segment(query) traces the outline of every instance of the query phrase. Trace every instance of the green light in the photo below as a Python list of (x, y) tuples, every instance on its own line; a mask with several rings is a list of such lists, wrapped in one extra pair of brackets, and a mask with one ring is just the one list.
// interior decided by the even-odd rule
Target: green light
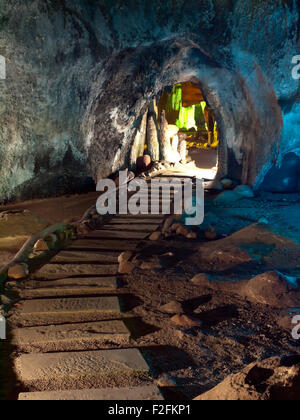
[(201, 102), (201, 104), (195, 105), (188, 107), (183, 107), (182, 102), (182, 84), (180, 83), (173, 87), (172, 93), (168, 97), (166, 108), (167, 114), (172, 115), (177, 115), (176, 120), (176, 125), (181, 129), (185, 130), (189, 130), (193, 128), (197, 131), (199, 127), (204, 125), (204, 116), (203, 114), (206, 104), (205, 102)]
[(179, 115), (179, 117), (176, 122), (176, 125), (181, 129), (182, 129), (188, 130), (194, 127), (197, 132), (197, 127), (195, 119), (195, 105), (194, 105), (190, 107), (183, 107), (181, 103), (181, 105)]

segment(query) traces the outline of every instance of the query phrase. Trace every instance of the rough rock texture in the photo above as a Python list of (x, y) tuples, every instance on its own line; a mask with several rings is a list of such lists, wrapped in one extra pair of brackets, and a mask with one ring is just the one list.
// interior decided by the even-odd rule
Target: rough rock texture
[(199, 84), (218, 121), (221, 143), (219, 156), (221, 172), (244, 183), (259, 186), (272, 165), (280, 166), (284, 156), (291, 152), (300, 155), (300, 144), (297, 134), (299, 130), (299, 82), (292, 78), (292, 56), (296, 54), (299, 35), (298, 13), (295, 1), (227, 0), (155, 1), (105, 0), (36, 0), (17, 2), (13, 0), (3, 0), (0, 9), (0, 54), (5, 55), (7, 66), (7, 80), (1, 80), (0, 121), (0, 195), (2, 200), (25, 196), (57, 193), (84, 185), (87, 176), (92, 175), (95, 180), (108, 175), (127, 164), (134, 139), (144, 114), (154, 97), (158, 98), (163, 89), (178, 82), (191, 81)]
[(197, 398), (196, 400), (208, 401), (209, 400), (251, 400), (299, 400), (300, 384), (300, 356), (286, 357), (282, 359), (278, 357), (266, 360), (260, 363), (253, 363), (240, 372), (229, 376), (221, 383), (218, 386)]
[(245, 288), (245, 294), (249, 300), (256, 302), (269, 305), (277, 308), (296, 307), (300, 306), (300, 295), (298, 282), (293, 283), (286, 277), (275, 271), (271, 271), (255, 277), (248, 282)]

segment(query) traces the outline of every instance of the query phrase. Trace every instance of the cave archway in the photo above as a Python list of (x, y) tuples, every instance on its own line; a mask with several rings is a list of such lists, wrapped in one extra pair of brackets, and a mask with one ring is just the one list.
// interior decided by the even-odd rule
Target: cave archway
[[(184, 82), (167, 88), (163, 91), (158, 103), (157, 108), (158, 119), (160, 122), (162, 112), (164, 112), (168, 124), (175, 163), (180, 159), (184, 163), (193, 161), (198, 169), (200, 169), (199, 174), (203, 179), (212, 180), (216, 178), (218, 162), (218, 153), (219, 139), (218, 126), (214, 115), (204, 97), (199, 85), (192, 82)], [(186, 161), (184, 151), (183, 156), (180, 156), (180, 149), (184, 142), (183, 149), (187, 149), (188, 156)]]
[(137, 131), (150, 104), (154, 97), (158, 101), (165, 88), (179, 83), (192, 82), (199, 85), (206, 101), (210, 106), (218, 125), (219, 140), (218, 157), (218, 177), (228, 176), (244, 184), (255, 185), (268, 163), (274, 161), (282, 127), (282, 114), (273, 87), (266, 79), (260, 67), (252, 60), (248, 70), (241, 71), (235, 62), (230, 65), (222, 63), (220, 51), (218, 59), (191, 40), (182, 40), (177, 38), (124, 51), (112, 57), (99, 74), (91, 90), (89, 104), (83, 126), (89, 164), (95, 180), (102, 178), (123, 167), (128, 167), (128, 156)]

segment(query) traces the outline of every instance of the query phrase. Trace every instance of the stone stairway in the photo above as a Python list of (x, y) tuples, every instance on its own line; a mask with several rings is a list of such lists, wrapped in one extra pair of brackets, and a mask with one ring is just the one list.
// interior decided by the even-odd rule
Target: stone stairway
[(121, 285), (118, 273), (118, 257), (122, 251), (138, 251), (140, 241), (145, 240), (164, 223), (164, 216), (159, 214), (131, 216), (116, 215), (101, 228), (73, 241), (67, 249), (61, 251), (49, 262), (31, 276), (22, 289), (21, 299), (12, 316), (12, 340), (18, 355), (15, 361), (15, 372), (23, 390), (28, 391), (19, 395), (19, 400), (127, 400), (163, 399), (158, 388), (152, 383), (149, 366), (138, 349), (130, 348), (130, 332), (125, 325), (126, 313), (122, 312), (118, 295)]

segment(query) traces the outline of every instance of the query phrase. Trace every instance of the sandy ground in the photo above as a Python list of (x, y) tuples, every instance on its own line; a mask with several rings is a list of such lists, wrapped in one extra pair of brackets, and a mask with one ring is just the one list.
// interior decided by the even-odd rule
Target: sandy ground
[(8, 230), (8, 224), (1, 229), (1, 222), (0, 225), (0, 267), (8, 263), (31, 235), (41, 230), (46, 226), (55, 223), (63, 221), (68, 222), (81, 218), (85, 211), (90, 207), (95, 204), (99, 193), (93, 192), (85, 194), (66, 196), (44, 199), (38, 199), (15, 203), (4, 206), (0, 206), (0, 213), (6, 211), (15, 211), (28, 210), (35, 215), (46, 220), (46, 224), (39, 224), (33, 221), (31, 225), (28, 222), (25, 230), (24, 220), (15, 220), (11, 228), (13, 232), (10, 234)]
[[(292, 317), (298, 313), (296, 308), (275, 309), (269, 306), (251, 302), (244, 297), (243, 290), (246, 282), (257, 275), (276, 269), (286, 275), (292, 275), (300, 279), (299, 219), (293, 216), (300, 210), (297, 196), (286, 196), (280, 200), (278, 196), (266, 196), (248, 200), (242, 200), (231, 208), (226, 208), (226, 219), (224, 215), (225, 209), (215, 209), (215, 214), (220, 215), (215, 226), (218, 233), (218, 241), (208, 241), (204, 239), (193, 242), (179, 238), (175, 240), (163, 241), (151, 246), (147, 245), (140, 258), (144, 260), (156, 258), (167, 252), (172, 252), (175, 256), (161, 269), (148, 271), (137, 269), (128, 277), (128, 292), (132, 299), (133, 308), (131, 314), (137, 320), (131, 324), (134, 338), (133, 344), (141, 348), (153, 371), (155, 377), (167, 372), (176, 382), (178, 387), (164, 390), (166, 398), (183, 399), (193, 398), (215, 386), (230, 374), (235, 373), (254, 361), (263, 360), (276, 355), (281, 356), (300, 353), (300, 342), (292, 338)], [(173, 301), (182, 302), (185, 313), (203, 323), (202, 327), (181, 327), (171, 321), (172, 314), (163, 313), (161, 306)], [(190, 280), (198, 273), (206, 273), (210, 280), (208, 284), (195, 286)], [(263, 216), (268, 219), (269, 225), (255, 223)], [(207, 210), (211, 210), (212, 203), (207, 202)]]

